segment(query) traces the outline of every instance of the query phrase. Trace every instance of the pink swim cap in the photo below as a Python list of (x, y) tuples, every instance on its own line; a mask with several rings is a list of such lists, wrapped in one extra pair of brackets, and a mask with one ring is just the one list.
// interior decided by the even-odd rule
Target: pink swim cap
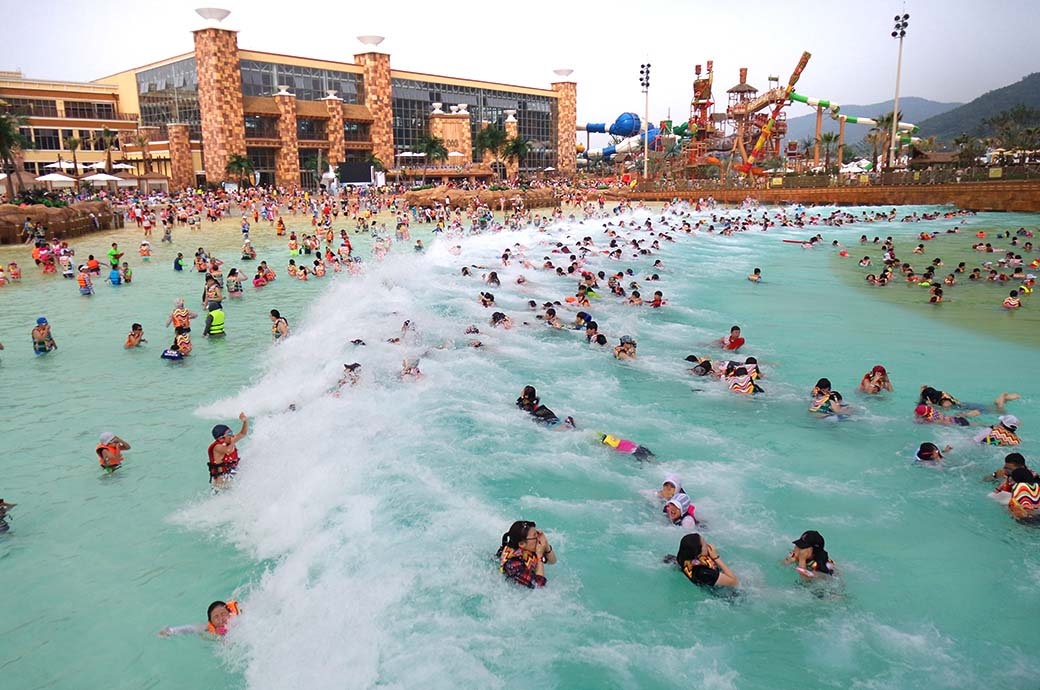
[(915, 415), (921, 416), (925, 416), (928, 412), (928, 407), (923, 404), (919, 404), (915, 409)]

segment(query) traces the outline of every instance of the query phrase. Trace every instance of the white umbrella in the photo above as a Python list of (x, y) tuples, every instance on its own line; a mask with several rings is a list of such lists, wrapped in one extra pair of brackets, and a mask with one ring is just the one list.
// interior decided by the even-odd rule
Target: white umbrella
[(410, 157), (413, 157), (417, 154), (415, 154), (409, 151), (405, 151), (398, 154), (396, 154), (400, 157), (404, 157), (406, 158)]
[(36, 181), (53, 182), (75, 182), (75, 178), (58, 173), (49, 173), (36, 178)]
[(135, 166), (130, 164), (124, 163), (117, 163), (112, 166), (113, 169), (121, 169), (130, 170), (135, 169)]
[(83, 165), (84, 169), (102, 170), (106, 168), (106, 165), (104, 161), (100, 161), (93, 164), (87, 165)]
[(64, 170), (73, 169), (76, 167), (73, 163), (66, 161), (60, 161), (43, 166), (48, 169), (56, 169), (60, 168)]
[(465, 154), (456, 151), (452, 151), (447, 154), (449, 158), (450, 157), (465, 157)]
[(104, 173), (95, 173), (81, 178), (81, 181), (98, 182), (109, 182), (113, 181), (117, 182), (123, 179), (122, 178)]
[(544, 171), (547, 172), (555, 171), (556, 170), (555, 168), (550, 166), (551, 167), (548, 167), (544, 168)]

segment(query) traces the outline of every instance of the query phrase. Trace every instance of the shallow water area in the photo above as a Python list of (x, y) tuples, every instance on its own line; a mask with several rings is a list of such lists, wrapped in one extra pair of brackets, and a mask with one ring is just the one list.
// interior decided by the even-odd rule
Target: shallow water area
[[(661, 210), (637, 210), (629, 215), (463, 239), (437, 237), (423, 256), (404, 245), (384, 262), (366, 261), (366, 272), (301, 283), (286, 280), (284, 240), (254, 233), (280, 278), (228, 305), (227, 341), (206, 343), (197, 327), (192, 361), (174, 367), (157, 359), (172, 296), (198, 303), (202, 283), (196, 273), (172, 274), (168, 247), (122, 288), (99, 284), (94, 298), (80, 298), (69, 281), (26, 275), (23, 285), (0, 290), (0, 374), (7, 386), (3, 405), (11, 442), (1, 496), (15, 503), (11, 534), (0, 536), (3, 579), (0, 666), (16, 687), (233, 687), (260, 688), (466, 687), (655, 688), (674, 683), (710, 688), (858, 687), (1014, 687), (1027, 683), (1032, 671), (1006, 660), (1025, 657), (1039, 642), (1028, 606), (1009, 606), (1037, 586), (1036, 531), (1012, 522), (983, 477), (1001, 465), (1003, 450), (970, 444), (971, 429), (917, 426), (911, 422), (917, 390), (926, 382), (983, 404), (1010, 389), (1027, 459), (1037, 461), (1037, 346), (965, 329), (883, 300), (833, 274), (831, 250), (780, 243), (818, 233), (851, 246), (861, 234), (913, 237), (930, 224), (870, 223), (688, 237), (677, 230), (682, 217), (666, 216), (676, 240), (651, 257), (589, 260), (593, 270), (633, 270), (644, 297), (660, 288), (669, 302), (662, 310), (631, 307), (605, 293), (590, 310), (613, 346), (622, 334), (637, 339), (639, 359), (621, 363), (577, 332), (546, 329), (526, 306), (573, 295), (574, 281), (498, 260), (503, 248), (520, 243), (535, 266), (552, 253), (547, 241), (593, 239), (604, 246), (603, 224), (661, 219)], [(703, 523), (701, 530), (742, 580), (737, 596), (719, 596), (695, 587), (661, 557), (676, 550), (682, 532), (667, 524), (654, 493), (666, 472), (679, 473)], [(491, 555), (514, 519), (536, 520), (559, 554), (545, 589), (532, 592), (502, 581)], [(737, 322), (765, 373), (762, 396), (743, 397), (687, 373), (686, 354), (723, 355), (710, 344)], [(214, 497), (206, 484), (205, 452), (212, 424), (234, 422), (240, 409), (253, 421), (235, 488)], [(833, 582), (804, 584), (782, 561), (795, 538), (807, 528), (821, 531), (842, 575)], [(163, 625), (201, 622), (208, 602), (234, 596), (244, 608), (224, 643), (155, 636)], [(808, 389), (825, 375), (856, 409), (846, 423), (820, 422), (806, 413)], [(528, 383), (559, 416), (574, 415), (578, 430), (547, 429), (533, 424), (512, 402)], [(101, 477), (91, 452), (102, 430), (113, 430), (134, 445), (117, 474)], [(519, 325), (495, 330), (476, 297), (487, 269), (499, 272), (495, 303)], [(867, 399), (854, 392), (861, 376), (878, 362), (888, 367), (896, 392)], [(27, 332), (40, 312), (50, 318), (60, 350), (33, 358)], [(608, 432), (650, 447), (657, 461), (642, 464), (599, 443)], [(940, 469), (914, 465), (912, 452), (926, 439), (955, 446)], [(223, 239), (175, 240), (188, 257), (199, 243), (227, 254), (238, 246), (237, 229)], [(270, 348), (268, 309), (288, 314), (294, 334)], [(126, 353), (120, 345), (132, 320), (143, 322), (149, 345)], [(332, 396), (344, 362), (362, 363), (361, 382)], [(1037, 226), (1040, 217), (979, 214), (972, 222)], [(400, 379), (403, 359), (419, 360), (422, 380)], [(992, 353), (990, 367), (963, 366), (980, 353)], [(77, 245), (99, 250), (111, 240), (101, 234)], [(644, 281), (657, 257), (664, 263), (660, 281)], [(764, 271), (761, 285), (744, 279), (756, 265)], [(136, 230), (115, 235), (136, 250)]]

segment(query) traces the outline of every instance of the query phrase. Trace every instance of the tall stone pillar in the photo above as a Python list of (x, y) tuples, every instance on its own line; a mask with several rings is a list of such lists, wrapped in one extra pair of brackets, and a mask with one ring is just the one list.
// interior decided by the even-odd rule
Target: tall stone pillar
[(364, 104), (368, 109), (373, 118), (371, 129), (371, 138), (374, 155), (388, 167), (394, 164), (394, 148), (392, 122), (392, 90), (390, 66), (390, 55), (382, 53), (371, 52), (355, 55), (355, 62), (363, 68), (363, 78)]
[(454, 152), (463, 154), (463, 156), (449, 156), (447, 163), (455, 165), (468, 164), (472, 162), (472, 144), (471, 115), (468, 111), (466, 106), (453, 106), (450, 113), (446, 113), (439, 109), (435, 109), (429, 116), (428, 123), (430, 134), (442, 140), (449, 153)]
[[(508, 141), (519, 137), (519, 123), (515, 116), (516, 110), (504, 110), (507, 117), (504, 123), (504, 128)], [(508, 180), (516, 179), (519, 170), (520, 161), (514, 158), (505, 159), (506, 176)]]
[(556, 130), (557, 140), (557, 170), (561, 176), (574, 176), (577, 170), (576, 133), (577, 118), (576, 113), (576, 82), (557, 82), (552, 84), (552, 90), (558, 93)]
[(330, 91), (328, 96), (322, 99), (325, 103), (329, 116), (327, 127), (327, 139), (329, 143), (328, 158), (329, 165), (335, 166), (345, 160), (345, 143), (343, 113), (342, 105), (344, 101), (335, 95), (336, 91)]
[(281, 144), (276, 159), (276, 167), (275, 176), (277, 185), (291, 190), (300, 186), (300, 177), (296, 101), (296, 96), (283, 90), (275, 94), (274, 99), (279, 110), (278, 133)]
[(181, 123), (169, 123), (167, 127), (168, 131), (171, 172), (170, 187), (172, 191), (194, 186), (194, 173), (192, 157), (190, 148), (189, 125)]
[(196, 66), (198, 75), (198, 95), (203, 145), (203, 159), (208, 182), (214, 183), (228, 179), (226, 168), (229, 156), (233, 154), (245, 155), (246, 149), (241, 77), (237, 43), (237, 32), (216, 28), (204, 28), (194, 32)]

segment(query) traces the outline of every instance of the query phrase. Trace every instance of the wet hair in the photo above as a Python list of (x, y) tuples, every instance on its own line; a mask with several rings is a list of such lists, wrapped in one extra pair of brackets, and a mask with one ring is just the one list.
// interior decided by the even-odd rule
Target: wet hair
[(536, 523), (532, 521), (524, 521), (520, 520), (513, 523), (507, 532), (502, 535), (501, 547), (508, 546), (515, 549), (526, 539), (530, 529), (536, 527)]
[(736, 325), (733, 325), (730, 330), (731, 333), (735, 331), (739, 331), (740, 330), (740, 326)]
[(139, 330), (142, 329), (142, 325), (138, 323), (133, 323), (131, 329), (133, 331)]
[(280, 314), (279, 310), (275, 309), (271, 309), (269, 314), (277, 319), (282, 318)]
[(691, 533), (684, 536), (680, 542), (678, 550), (676, 555), (676, 559), (680, 567), (686, 562), (696, 560), (701, 554), (703, 547), (703, 541), (699, 533)]
[(223, 601), (213, 601), (209, 606), (207, 610), (207, 621), (211, 621), (211, 618), (213, 611), (222, 608), (227, 609), (227, 603)]
[(820, 378), (817, 382), (815, 387), (819, 389), (824, 389), (828, 390), (831, 389), (831, 381), (827, 378)]
[(601, 345), (607, 345), (607, 339), (604, 334), (598, 334), (595, 338), (596, 344)]
[(930, 387), (926, 387), (921, 390), (919, 403), (924, 404), (940, 404), (942, 401), (942, 392)]
[(1016, 452), (1014, 452), (1007, 455), (1004, 460), (1005, 464), (1010, 464), (1021, 467), (1025, 467), (1026, 463), (1023, 454)]
[(1011, 472), (1010, 477), (1011, 481), (1016, 484), (1021, 483), (1034, 484), (1039, 483), (1037, 477), (1031, 470), (1024, 466), (1017, 467)]

